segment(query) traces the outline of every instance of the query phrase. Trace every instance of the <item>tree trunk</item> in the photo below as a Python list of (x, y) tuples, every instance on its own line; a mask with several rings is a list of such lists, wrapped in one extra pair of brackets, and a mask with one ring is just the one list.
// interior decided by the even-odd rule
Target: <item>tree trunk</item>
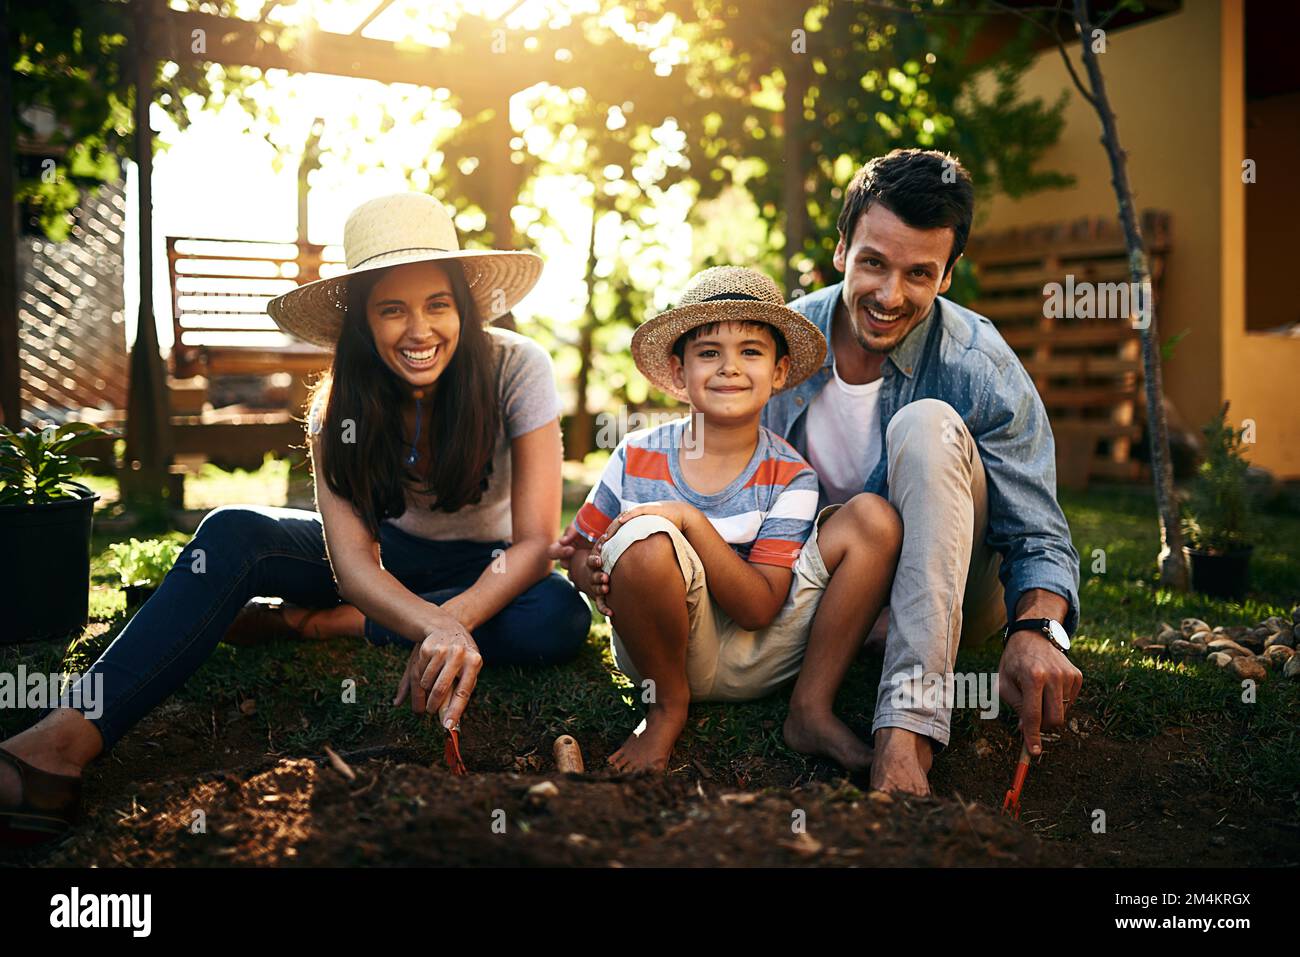
[(575, 384), (576, 402), (565, 443), (566, 459), (581, 461), (592, 449), (594, 434), (594, 417), (587, 406), (587, 391), (592, 366), (591, 359), (595, 328), (599, 324), (594, 309), (594, 272), (596, 264), (595, 241), (597, 220), (606, 211), (600, 200), (600, 185), (597, 181), (596, 191), (593, 197), (592, 220), (585, 280), (588, 302), (584, 314), (578, 347), (580, 351), (580, 365)]
[(151, 5), (145, 0), (135, 0), (136, 87), (135, 92), (135, 156), (138, 167), (138, 194), (140, 298), (136, 336), (130, 359), (125, 462), (119, 477), (123, 500), (147, 507), (158, 507), (166, 504), (172, 455), (169, 407), (164, 368), (159, 349), (153, 308), (152, 231), (152, 141), (148, 112), (152, 97), (155, 65), (148, 40)]
[[(1163, 400), (1162, 372), (1154, 304), (1147, 302), (1149, 320), (1140, 331), (1151, 464), (1161, 531), (1161, 549), (1158, 559), (1161, 586), (1185, 590), (1188, 584), (1187, 569), (1183, 554), (1179, 510), (1174, 491), (1167, 425)], [(1073, 0), (1075, 25), (1080, 37), (1082, 56), (1089, 79), (1094, 106), (1102, 125), (1102, 139), (1111, 165), (1112, 181), (1118, 201), (1120, 219), (1127, 245), (1131, 280), (1139, 290), (1150, 290), (1151, 276), (1127, 175), (1126, 157), (1120, 146), (1115, 117), (1111, 108), (1097, 56), (1092, 47), (1092, 26), (1089, 20), (1086, 0)]]
[(804, 62), (807, 57), (795, 54), (788, 57), (782, 68), (786, 79), (783, 112), (783, 192), (786, 217), (785, 228), (784, 282), (786, 295), (789, 299), (799, 285), (800, 272), (794, 262), (802, 256), (809, 229), (806, 192), (808, 152), (805, 146), (804, 98), (808, 90), (809, 80)]

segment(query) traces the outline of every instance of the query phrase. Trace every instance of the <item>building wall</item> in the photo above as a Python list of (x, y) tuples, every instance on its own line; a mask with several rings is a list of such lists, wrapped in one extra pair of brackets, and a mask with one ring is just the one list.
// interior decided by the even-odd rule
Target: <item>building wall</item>
[[(1219, 0), (1186, 0), (1182, 11), (1111, 34), (1101, 61), (1122, 144), (1128, 155), (1128, 173), (1138, 209), (1157, 208), (1170, 212), (1172, 249), (1168, 257), (1157, 323), (1162, 340), (1189, 329), (1165, 367), (1166, 392), (1187, 424), (1199, 424), (1215, 413), (1222, 387), (1219, 172), (1220, 77)], [(1001, 229), (1048, 221), (1119, 215), (1097, 114), (1075, 89), (1056, 49), (1041, 51), (1022, 84), (1022, 94), (1053, 102), (1067, 86), (1071, 91), (1061, 138), (1045, 157), (1042, 166), (1073, 174), (1077, 185), (1066, 190), (1042, 192), (1017, 201), (998, 196), (977, 228)]]
[[(1285, 134), (1251, 140), (1247, 133), (1247, 118), (1257, 105), (1246, 105), (1244, 83), (1244, 25), (1240, 0), (1229, 0), (1223, 6), (1221, 71), (1224, 111), (1222, 130), (1221, 215), (1224, 226), (1222, 241), (1222, 296), (1224, 364), (1224, 397), (1231, 402), (1230, 417), (1238, 423), (1250, 418), (1255, 424), (1256, 442), (1250, 451), (1250, 461), (1284, 478), (1300, 478), (1300, 416), (1295, 395), (1300, 359), (1300, 338), (1247, 331), (1247, 308), (1271, 318), (1250, 323), (1255, 329), (1297, 319), (1292, 255), (1278, 252), (1292, 246), (1296, 235), (1294, 204), (1286, 230), (1275, 233), (1268, 229), (1269, 221), (1250, 223), (1247, 209), (1258, 210), (1261, 194), (1255, 193), (1266, 175), (1275, 182), (1294, 175), (1292, 157), (1285, 154)], [(1243, 185), (1240, 166), (1245, 157), (1257, 160), (1258, 182)], [(1281, 205), (1283, 192), (1264, 192), (1261, 197)], [(1257, 270), (1262, 267), (1275, 272), (1259, 280)], [(1252, 6), (1252, 15), (1268, 15), (1259, 6)], [(1291, 143), (1295, 141), (1294, 125), (1290, 131)]]

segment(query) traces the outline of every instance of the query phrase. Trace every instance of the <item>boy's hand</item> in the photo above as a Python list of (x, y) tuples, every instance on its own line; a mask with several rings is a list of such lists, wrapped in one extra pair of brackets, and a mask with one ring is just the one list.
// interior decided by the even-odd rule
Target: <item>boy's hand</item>
[(591, 584), (589, 592), (599, 611), (608, 618), (612, 618), (613, 614), (606, 601), (610, 588), (610, 576), (603, 571), (601, 555), (604, 544), (615, 535), (624, 524), (640, 515), (658, 515), (665, 518), (685, 534), (692, 523), (700, 514), (696, 508), (687, 503), (675, 501), (666, 501), (640, 505), (622, 513), (614, 519), (594, 543), (586, 559), (587, 568), (586, 573)]
[(586, 539), (578, 532), (574, 524), (570, 523), (557, 541), (548, 546), (546, 554), (549, 560), (562, 562), (566, 570), (572, 575), (573, 571), (573, 557), (578, 543), (585, 543)]
[[(606, 585), (609, 577), (600, 572), (599, 549), (592, 546), (592, 551), (587, 551), (588, 541), (571, 522), (557, 541), (548, 546), (546, 555), (550, 560), (562, 562), (574, 587), (590, 597), (602, 614), (609, 615), (609, 611), (603, 600), (603, 594), (607, 593), (608, 589), (600, 590), (592, 572), (593, 567), (600, 575)], [(596, 556), (593, 564), (588, 557), (592, 555)]]
[(639, 505), (622, 513), (613, 520), (597, 540), (594, 547), (598, 549), (618, 532), (622, 526), (632, 519), (644, 515), (657, 515), (665, 518), (685, 534), (694, 520), (700, 516), (698, 509), (686, 502), (674, 501), (664, 501)]
[(586, 557), (585, 568), (581, 574), (586, 579), (588, 586), (585, 590), (592, 598), (596, 605), (598, 611), (607, 618), (612, 618), (613, 614), (606, 601), (609, 590), (610, 576), (603, 571), (600, 546), (603, 539), (596, 543)]

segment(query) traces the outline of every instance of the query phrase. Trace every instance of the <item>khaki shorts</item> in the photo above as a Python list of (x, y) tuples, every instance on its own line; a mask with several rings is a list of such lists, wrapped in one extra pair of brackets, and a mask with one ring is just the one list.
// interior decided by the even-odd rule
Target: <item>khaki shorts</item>
[[(795, 562), (789, 593), (782, 609), (768, 627), (752, 632), (740, 628), (710, 597), (702, 561), (680, 530), (665, 518), (655, 515), (638, 516), (625, 523), (601, 549), (602, 568), (608, 575), (629, 546), (661, 531), (672, 541), (686, 587), (689, 630), (687, 653), (687, 674), (692, 701), (744, 701), (763, 696), (796, 677), (802, 662), (812, 621), (829, 578), (816, 543), (821, 522), (840, 506), (827, 506), (818, 516), (813, 530)], [(613, 630), (610, 647), (616, 665), (639, 689), (643, 683), (618, 635)]]

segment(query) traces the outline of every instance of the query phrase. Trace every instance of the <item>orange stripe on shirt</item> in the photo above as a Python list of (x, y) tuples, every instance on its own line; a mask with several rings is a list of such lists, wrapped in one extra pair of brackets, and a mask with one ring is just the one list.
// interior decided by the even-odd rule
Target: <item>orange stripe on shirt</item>
[(613, 516), (607, 516), (591, 503), (585, 503), (576, 514), (574, 521), (578, 529), (593, 539), (599, 538), (613, 520)]
[(748, 562), (772, 565), (788, 568), (793, 568), (803, 544), (781, 539), (758, 539), (753, 544), (748, 555)]
[(671, 478), (667, 456), (664, 452), (640, 448), (629, 444), (625, 450), (626, 460), (625, 475), (638, 478), (671, 482)]
[(766, 459), (760, 464), (752, 478), (746, 483), (746, 487), (758, 485), (774, 485), (783, 486), (787, 485), (802, 471), (809, 467), (804, 462), (789, 462), (776, 459)]

